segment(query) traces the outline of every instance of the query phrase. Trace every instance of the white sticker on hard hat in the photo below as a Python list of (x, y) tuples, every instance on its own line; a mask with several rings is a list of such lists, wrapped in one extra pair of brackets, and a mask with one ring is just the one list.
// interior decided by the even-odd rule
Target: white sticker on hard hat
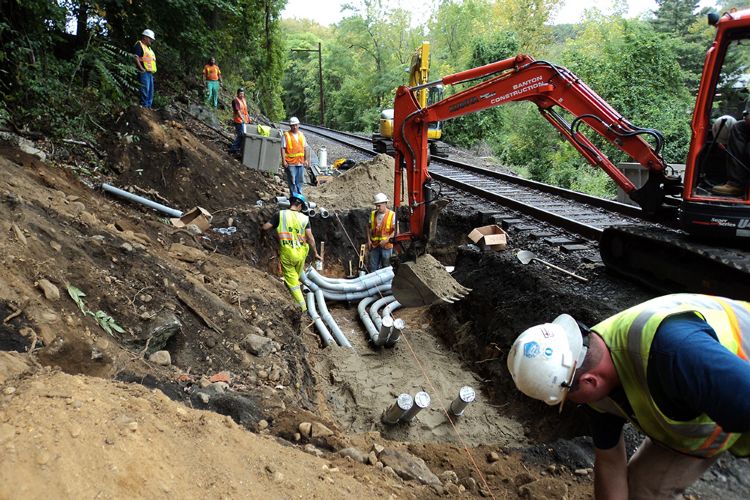
[(533, 341), (525, 344), (524, 347), (524, 356), (528, 358), (533, 358), (539, 355), (541, 351), (540, 345), (537, 342)]
[(550, 338), (554, 337), (555, 333), (553, 329), (545, 328), (546, 325), (542, 325), (541, 332), (543, 337), (546, 338)]

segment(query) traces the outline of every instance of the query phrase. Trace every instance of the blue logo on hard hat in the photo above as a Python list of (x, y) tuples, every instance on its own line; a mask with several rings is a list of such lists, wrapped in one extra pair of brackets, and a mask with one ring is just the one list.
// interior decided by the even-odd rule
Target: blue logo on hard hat
[(523, 350), (524, 348), (524, 356), (528, 358), (533, 358), (539, 355), (541, 350), (540, 346), (537, 342), (533, 341), (525, 344)]

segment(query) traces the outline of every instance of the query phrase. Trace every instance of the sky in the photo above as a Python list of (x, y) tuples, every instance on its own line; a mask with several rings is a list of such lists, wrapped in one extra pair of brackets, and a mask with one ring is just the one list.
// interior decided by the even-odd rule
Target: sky
[[(350, 0), (288, 0), (286, 9), (282, 12), (282, 18), (305, 18), (314, 20), (321, 24), (327, 25), (336, 23), (344, 17), (339, 8), (346, 3), (355, 3)], [(553, 22), (559, 24), (574, 23), (580, 21), (585, 10), (596, 6), (605, 14), (612, 14), (614, 1), (608, 0), (567, 0), (555, 17)], [(425, 5), (433, 3), (428, 0), (390, 0), (390, 4), (411, 10), (415, 17), (415, 24), (419, 24), (425, 20), (429, 7), (425, 9)], [(635, 17), (645, 12), (657, 8), (654, 0), (627, 0), (628, 8), (627, 17)], [(712, 0), (701, 1), (701, 6), (713, 5)]]

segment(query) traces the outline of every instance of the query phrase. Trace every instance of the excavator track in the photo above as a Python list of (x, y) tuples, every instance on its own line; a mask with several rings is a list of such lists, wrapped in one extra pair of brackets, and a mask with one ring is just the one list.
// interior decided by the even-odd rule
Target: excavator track
[(694, 239), (684, 233), (663, 228), (643, 225), (608, 226), (603, 232), (600, 241), (600, 253), (604, 263), (610, 270), (640, 282), (646, 286), (666, 292), (693, 292), (724, 296), (741, 300), (750, 300), (750, 248), (717, 247)]

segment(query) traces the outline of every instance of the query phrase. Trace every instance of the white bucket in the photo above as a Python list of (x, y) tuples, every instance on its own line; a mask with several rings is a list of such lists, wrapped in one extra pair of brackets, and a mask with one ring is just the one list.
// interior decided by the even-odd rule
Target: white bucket
[(327, 151), (325, 146), (321, 146), (319, 150), (319, 155), (318, 153), (319, 161), (319, 166), (321, 170), (327, 168)]

